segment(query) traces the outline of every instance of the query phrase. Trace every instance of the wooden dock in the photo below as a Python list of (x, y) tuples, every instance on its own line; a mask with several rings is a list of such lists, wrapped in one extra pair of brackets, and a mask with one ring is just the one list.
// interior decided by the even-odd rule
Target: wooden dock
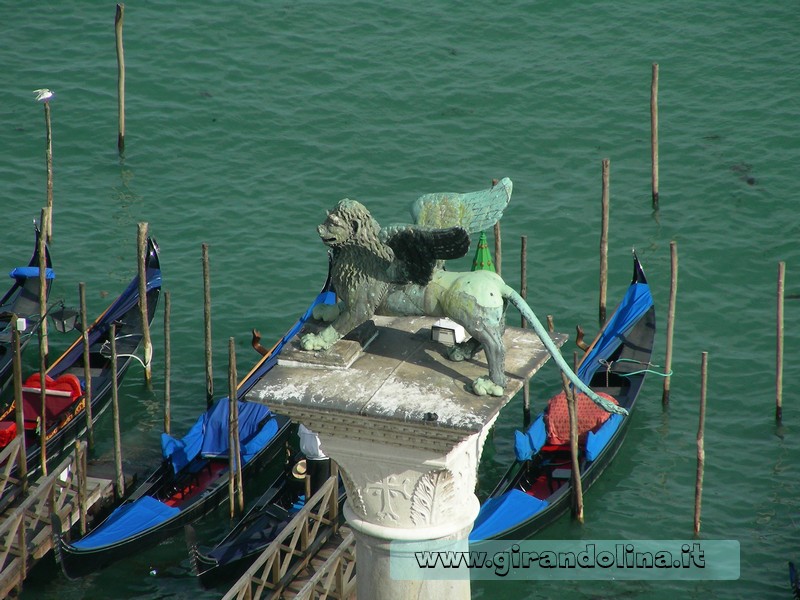
[(295, 600), (314, 600), (331, 597), (339, 599), (356, 600), (355, 557), (355, 536), (348, 527), (342, 526), (320, 549), (311, 559), (310, 563), (296, 575), (283, 592), (283, 598)]
[(279, 535), (224, 596), (224, 600), (287, 599), (304, 600), (330, 598), (354, 600), (355, 596), (355, 542), (353, 532), (340, 524), (338, 496), (338, 476), (334, 467), (333, 474), (310, 499)]
[[(85, 442), (78, 447), (80, 460), (76, 461), (76, 452), (71, 454), (47, 476), (36, 481), (23, 497), (19, 499), (0, 516), (0, 597), (5, 598), (16, 595), (21, 591), (24, 580), (35, 562), (45, 556), (53, 547), (52, 517), (56, 514), (66, 528), (80, 522), (85, 530), (88, 511), (99, 504), (112, 501), (114, 495), (113, 482), (107, 479), (85, 476)], [(8, 478), (2, 482), (4, 486), (9, 482)], [(84, 468), (75, 468), (82, 464)]]

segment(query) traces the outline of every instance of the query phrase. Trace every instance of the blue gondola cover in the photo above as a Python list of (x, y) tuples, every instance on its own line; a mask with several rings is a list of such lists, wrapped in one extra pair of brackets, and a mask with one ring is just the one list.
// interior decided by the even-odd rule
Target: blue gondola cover
[(649, 285), (645, 283), (637, 283), (630, 286), (625, 296), (604, 328), (589, 354), (583, 360), (577, 372), (579, 379), (585, 383), (589, 381), (594, 373), (600, 365), (600, 361), (608, 358), (619, 345), (619, 341), (652, 305), (653, 301), (650, 290)]
[[(229, 448), (228, 437), (229, 401), (227, 397), (217, 401), (210, 410), (201, 415), (186, 435), (180, 439), (161, 433), (162, 454), (165, 459), (169, 459), (176, 473), (198, 456), (209, 458), (227, 457)], [(238, 401), (239, 419), (239, 433), (243, 463), (247, 463), (249, 459), (273, 437), (279, 428), (275, 419), (270, 419), (271, 412), (267, 406), (259, 403)], [(267, 419), (270, 421), (264, 426)]]
[(544, 415), (540, 414), (538, 417), (525, 433), (519, 431), (515, 431), (515, 447), (514, 447), (516, 459), (521, 462), (529, 459), (544, 446), (547, 439), (547, 435), (544, 422)]
[(135, 502), (118, 507), (104, 522), (102, 527), (100, 527), (80, 540), (74, 542), (73, 546), (80, 549), (88, 549), (97, 548), (112, 544), (135, 535), (160, 523), (180, 512), (178, 508), (171, 507), (148, 496), (144, 496)]
[(482, 505), (478, 516), (475, 521), (474, 526), (469, 536), (469, 540), (474, 542), (491, 538), (517, 524), (523, 522), (542, 510), (548, 505), (547, 501), (536, 498), (516, 489), (512, 489), (498, 497), (489, 499)]
[[(39, 268), (37, 267), (25, 266), (27, 267), (16, 267), (9, 273), (9, 277), (16, 279), (38, 278), (39, 274)], [(51, 280), (55, 279), (55, 271), (51, 268), (45, 268), (45, 276), (47, 280)]]
[(619, 414), (614, 414), (595, 432), (589, 432), (587, 436), (585, 451), (586, 460), (592, 461), (596, 459), (599, 454), (617, 430), (622, 422), (623, 416)]

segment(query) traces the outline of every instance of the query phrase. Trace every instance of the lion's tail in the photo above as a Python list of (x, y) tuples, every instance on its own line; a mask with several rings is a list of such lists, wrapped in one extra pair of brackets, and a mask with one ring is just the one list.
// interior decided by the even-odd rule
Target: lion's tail
[(520, 312), (536, 333), (558, 366), (573, 385), (588, 396), (594, 402), (608, 412), (628, 415), (627, 410), (599, 396), (581, 381), (565, 361), (558, 348), (553, 342), (549, 334), (525, 300), (512, 288), (505, 285), (503, 291), (503, 297), (509, 300)]

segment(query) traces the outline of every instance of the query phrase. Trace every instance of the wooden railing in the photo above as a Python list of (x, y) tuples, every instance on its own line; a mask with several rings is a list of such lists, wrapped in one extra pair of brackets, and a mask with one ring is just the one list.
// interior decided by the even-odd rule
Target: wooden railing
[(293, 579), (297, 573), (308, 565), (319, 548), (339, 529), (339, 489), (337, 469), (332, 465), (332, 475), (311, 498), (277, 537), (225, 595), (223, 599), (256, 600), (262, 598), (277, 597)]
[(79, 475), (75, 465), (84, 465), (85, 442), (76, 448), (81, 458), (76, 464), (76, 452), (71, 453), (49, 476), (39, 480), (36, 486), (31, 488), (26, 498), (6, 515), (0, 525), (0, 597), (6, 597), (14, 589), (20, 590), (31, 563), (45, 555), (53, 546), (51, 519), (56, 514), (67, 527), (85, 517), (87, 493), (85, 476)]
[(22, 441), (21, 436), (16, 436), (0, 453), (0, 465), (2, 465), (0, 475), (0, 498), (4, 498), (7, 493), (15, 495), (22, 491), (22, 483), (17, 477), (12, 477), (12, 473), (17, 472), (17, 468), (19, 461)]
[(328, 598), (334, 598), (338, 600), (348, 599), (355, 593), (356, 583), (356, 565), (355, 538), (351, 530), (345, 537), (341, 543), (326, 561), (294, 596), (294, 600), (324, 600)]

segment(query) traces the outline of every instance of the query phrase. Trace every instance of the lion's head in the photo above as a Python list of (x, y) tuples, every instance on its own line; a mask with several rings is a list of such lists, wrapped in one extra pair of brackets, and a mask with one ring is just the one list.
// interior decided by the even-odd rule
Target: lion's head
[(378, 224), (366, 208), (359, 202), (348, 199), (342, 199), (336, 206), (333, 211), (329, 211), (326, 219), (317, 229), (321, 240), (328, 246), (332, 248), (339, 248), (350, 245), (373, 247), (380, 244), (378, 237), (380, 229)]

